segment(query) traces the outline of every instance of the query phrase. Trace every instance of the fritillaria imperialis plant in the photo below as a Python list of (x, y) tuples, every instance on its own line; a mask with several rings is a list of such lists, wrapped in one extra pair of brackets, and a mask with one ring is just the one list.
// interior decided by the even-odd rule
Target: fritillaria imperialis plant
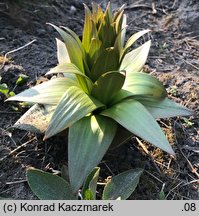
[[(131, 47), (137, 39), (150, 31), (144, 30), (134, 34), (125, 42), (126, 26), (126, 16), (122, 7), (113, 13), (109, 4), (104, 12), (98, 4), (92, 3), (92, 12), (85, 4), (85, 19), (82, 40), (71, 30), (66, 27), (58, 27), (51, 24), (58, 32), (62, 36), (63, 42), (57, 38), (57, 49), (58, 65), (50, 70), (47, 74), (63, 74), (63, 76), (55, 78), (26, 90), (19, 94), (8, 99), (9, 101), (13, 100), (31, 102), (35, 104), (28, 113), (28, 117), (37, 113), (37, 124), (32, 121), (26, 121), (26, 128), (31, 130), (35, 129), (45, 133), (44, 141), (69, 127), (68, 142), (68, 165), (70, 185), (74, 194), (81, 187), (86, 177), (91, 171), (100, 161), (116, 137), (122, 137), (124, 134), (124, 140), (128, 138), (134, 134), (170, 154), (175, 154), (160, 127), (156, 121), (157, 118), (163, 118), (181, 115), (190, 115), (191, 111), (167, 98), (167, 93), (162, 83), (156, 78), (142, 71), (148, 55), (151, 43), (150, 40), (132, 51)], [(45, 129), (39, 129), (43, 126), (46, 125)], [(19, 120), (18, 125), (23, 123)]]

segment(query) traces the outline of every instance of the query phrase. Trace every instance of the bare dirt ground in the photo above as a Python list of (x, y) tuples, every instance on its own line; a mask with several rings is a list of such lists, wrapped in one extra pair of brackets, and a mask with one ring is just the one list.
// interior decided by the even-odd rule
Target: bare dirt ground
[[(162, 81), (167, 89), (169, 97), (193, 110), (195, 114), (188, 118), (179, 117), (159, 121), (176, 153), (176, 157), (172, 158), (161, 151), (142, 141), (138, 142), (134, 136), (130, 142), (107, 153), (100, 165), (101, 169), (100, 181), (104, 182), (109, 177), (131, 168), (141, 167), (145, 169), (138, 187), (129, 199), (199, 199), (199, 136), (198, 129), (199, 123), (198, 119), (199, 105), (199, 2), (195, 0), (177, 0), (135, 1), (127, 0), (126, 5), (126, 12), (129, 26), (128, 31), (128, 36), (139, 30), (150, 28), (152, 32), (142, 40), (152, 39), (152, 45), (145, 71), (151, 73)], [(73, 30), (81, 37), (84, 15), (82, 0), (47, 0), (42, 2), (26, 0), (12, 1), (0, 0), (0, 69), (1, 83), (6, 83), (10, 89), (17, 93), (45, 79), (44, 75), (49, 69), (57, 64), (56, 59), (55, 37), (59, 37), (50, 26), (46, 25), (46, 21), (54, 24), (67, 26)], [(67, 141), (65, 137), (60, 135), (43, 142), (40, 136), (27, 132), (15, 129), (11, 127), (21, 115), (28, 109), (15, 103), (4, 103), (5, 96), (1, 93), (0, 101), (0, 196), (15, 199), (37, 199), (30, 190), (26, 182), (25, 171), (28, 165), (48, 171), (60, 170), (62, 165), (67, 163)], [(14, 85), (20, 74), (25, 74), (29, 76), (28, 81), (18, 86)], [(121, 5), (125, 2), (121, 1), (111, 1), (115, 8)], [(102, 187), (98, 186), (98, 198), (100, 198)], [(105, 7), (107, 2), (98, 1)]]

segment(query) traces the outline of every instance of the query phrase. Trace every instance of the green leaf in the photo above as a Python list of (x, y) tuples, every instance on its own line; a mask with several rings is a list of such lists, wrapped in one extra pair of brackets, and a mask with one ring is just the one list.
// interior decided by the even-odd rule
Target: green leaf
[(63, 64), (70, 63), (70, 59), (65, 43), (64, 43), (60, 40), (56, 38), (57, 50), (57, 56), (58, 62), (59, 64)]
[(91, 2), (92, 8), (92, 20), (95, 21), (93, 22), (97, 24), (98, 20), (98, 14), (99, 16), (98, 11), (98, 9), (99, 5), (95, 2)]
[(154, 118), (165, 118), (179, 116), (186, 116), (193, 115), (193, 111), (181, 105), (176, 103), (173, 101), (166, 98), (165, 99), (160, 101), (152, 100), (148, 100), (140, 98), (140, 100), (138, 99), (147, 109), (151, 114)]
[(26, 112), (20, 118), (14, 125), (13, 127), (19, 129), (33, 132), (34, 133), (45, 133), (46, 129), (47, 129), (51, 118), (56, 108), (56, 106), (48, 105), (43, 105), (35, 104)]
[(95, 63), (93, 65), (91, 71), (91, 77), (90, 77), (94, 82), (103, 74), (109, 71), (117, 71), (119, 66), (118, 59), (119, 57), (117, 53), (114, 48), (110, 48), (110, 49), (103, 50), (100, 55), (97, 59)]
[[(93, 84), (89, 77), (88, 77), (77, 68), (74, 64), (70, 63), (66, 63), (64, 64), (58, 65), (50, 70), (50, 71), (46, 73), (46, 75), (56, 73), (54, 74), (59, 73), (71, 73), (77, 75), (82, 76), (82, 79), (77, 81), (80, 81), (80, 86), (83, 82), (83, 84), (82, 88), (84, 89), (85, 85), (87, 85), (85, 90), (86, 90), (88, 86), (89, 92), (92, 89), (93, 85)], [(77, 79), (79, 78), (78, 76)]]
[[(126, 34), (127, 22), (127, 18), (125, 13), (123, 16), (122, 26), (123, 32), (122, 30), (121, 37), (122, 47), (124, 47), (125, 40)], [(122, 57), (121, 55), (120, 58)]]
[(101, 27), (100, 25), (98, 32), (100, 41), (101, 40), (103, 44), (104, 49), (105, 48), (109, 48), (114, 46), (115, 38), (115, 34), (114, 29), (112, 25), (108, 25), (107, 23), (101, 23)]
[(15, 93), (12, 91), (9, 92), (9, 97), (11, 97), (15, 96)]
[(63, 96), (60, 100), (52, 117), (45, 135), (44, 139), (46, 139), (60, 132), (69, 127), (74, 123), (85, 116), (93, 111), (98, 108), (104, 106), (104, 105), (99, 102), (86, 94), (84, 91), (77, 87), (73, 86), (66, 91)]
[(131, 169), (113, 177), (106, 185), (104, 189), (102, 199), (105, 200), (117, 200), (118, 198), (122, 200), (126, 200), (133, 192), (137, 186), (139, 182), (140, 177), (143, 171), (142, 169)]
[(79, 47), (81, 50), (81, 52), (84, 59), (85, 57), (85, 51), (82, 45), (82, 43), (77, 34), (73, 31), (67, 27), (63, 26), (61, 26), (61, 28), (68, 32), (75, 40), (79, 46)]
[(145, 97), (150, 97), (156, 99), (162, 99), (166, 97), (168, 95), (167, 94), (166, 90), (161, 82), (156, 78), (148, 74), (140, 72), (137, 72), (133, 73), (127, 73), (126, 76), (125, 82), (123, 86), (121, 91), (118, 92), (118, 93), (113, 99), (112, 103), (115, 103), (120, 101), (125, 98), (130, 97), (134, 98), (137, 97), (142, 98), (142, 96)]
[(159, 199), (162, 200), (166, 200), (166, 196), (164, 191), (161, 190), (159, 194)]
[[(88, 53), (88, 64), (91, 69), (93, 64), (95, 62), (96, 62), (97, 59), (102, 51), (101, 46), (102, 46), (102, 42), (98, 39), (94, 38), (91, 40), (90, 47)], [(90, 73), (89, 74), (90, 76)]]
[(79, 44), (75, 38), (70, 34), (58, 27), (52, 24), (49, 24), (56, 29), (63, 39), (67, 49), (70, 59), (71, 63), (75, 64), (80, 70), (84, 72), (83, 61), (83, 55), (82, 50)]
[(86, 191), (85, 189), (84, 196), (83, 200), (94, 200), (93, 194), (92, 193), (90, 189), (87, 189)]
[(46, 104), (52, 104), (56, 105), (59, 101), (62, 96), (69, 87), (74, 86), (78, 86), (78, 83), (73, 80), (68, 78), (61, 77), (59, 78), (53, 79), (26, 90), (18, 94), (13, 97), (8, 98), (6, 101), (23, 101), (35, 103)]
[(122, 88), (114, 98), (113, 97), (112, 103), (116, 103), (124, 99), (130, 97), (135, 98), (139, 97), (138, 98), (148, 97), (160, 100), (164, 99), (167, 95), (167, 94), (166, 90), (161, 82), (156, 78), (148, 74), (140, 72), (136, 72), (134, 73), (128, 73), (126, 74), (126, 78), (124, 84)]
[(99, 78), (94, 84), (91, 94), (92, 95), (104, 104), (107, 104), (112, 98), (122, 87), (124, 83), (125, 79), (125, 74), (121, 72), (117, 71), (111, 71), (113, 72), (108, 72), (100, 76)]
[(87, 52), (88, 52), (90, 45), (92, 37), (92, 30), (93, 24), (92, 26), (91, 12), (89, 8), (88, 8), (86, 4), (84, 4), (85, 11), (85, 15), (84, 26), (82, 38), (82, 44), (86, 51)]
[(113, 22), (112, 24), (112, 19), (113, 17), (110, 5), (110, 3), (108, 3), (106, 10), (102, 19), (101, 18), (101, 23), (98, 30), (99, 39), (102, 41), (104, 48), (113, 47), (114, 45), (116, 33), (115, 30)]
[(112, 120), (106, 117), (102, 116), (98, 116), (90, 115), (92, 116), (87, 116), (83, 118), (79, 121), (73, 124), (69, 129), (68, 157), (69, 175), (71, 187), (73, 188), (73, 191), (77, 191), (81, 186), (86, 177), (91, 171), (95, 167), (96, 167), (103, 157), (112, 141), (115, 134), (117, 128), (117, 124)]
[(126, 31), (125, 28), (121, 30), (121, 31), (117, 36), (114, 44), (114, 48), (116, 52), (117, 52), (119, 57), (121, 56), (123, 48), (122, 36), (124, 31)]
[(77, 199), (75, 195), (74, 195), (68, 182), (67, 182), (62, 178), (53, 174), (42, 171), (37, 169), (29, 168), (27, 171), (27, 177), (28, 183), (31, 189), (38, 198), (42, 200), (75, 200)]
[(106, 10), (104, 16), (105, 14), (105, 19), (107, 23), (111, 24), (113, 17), (111, 6), (111, 4), (112, 3), (108, 2)]
[(122, 89), (129, 91), (134, 95), (138, 95), (141, 96), (141, 95), (158, 99), (162, 99), (166, 97), (167, 95), (167, 94), (166, 90), (161, 82), (156, 78), (151, 75), (145, 73), (137, 72), (139, 73), (134, 72), (136, 73), (127, 73), (126, 75), (126, 79), (124, 85)]
[(100, 169), (99, 167), (95, 167), (87, 177), (85, 181), (83, 186), (82, 193), (84, 200), (89, 200), (87, 199), (92, 200), (90, 199), (94, 200), (96, 199), (96, 195), (97, 183), (99, 176)]
[(151, 31), (149, 29), (147, 30), (143, 30), (136, 33), (131, 36), (126, 43), (124, 50), (124, 53), (126, 53), (126, 52), (135, 42), (137, 40), (142, 36), (147, 33)]
[(116, 21), (121, 13), (122, 12), (124, 11), (126, 4), (123, 4), (119, 9), (118, 7), (114, 14), (113, 18), (113, 22), (117, 22)]
[(121, 32), (122, 28), (122, 24), (123, 18), (124, 10), (121, 10), (118, 15), (116, 19), (115, 25), (116, 33), (117, 34), (119, 34)]
[(63, 63), (65, 64), (60, 64), (55, 67), (51, 69), (50, 70), (50, 71), (46, 73), (46, 75), (60, 73), (71, 73), (78, 74), (87, 78), (87, 76), (77, 68), (74, 64), (70, 63)]
[(126, 70), (127, 74), (130, 73), (134, 72), (138, 72), (141, 71), (141, 70), (145, 64), (147, 59), (151, 43), (150, 39), (149, 41), (145, 43), (141, 46), (131, 51), (125, 55), (121, 63), (120, 70)]
[(23, 84), (27, 81), (29, 77), (27, 76), (28, 75), (20, 74), (16, 82), (17, 87), (18, 86)]
[(132, 99), (128, 99), (121, 102), (102, 112), (101, 115), (104, 115), (114, 119), (116, 121), (128, 130), (138, 136), (149, 142), (159, 148), (169, 153), (170, 154), (174, 154), (174, 153), (169, 143), (160, 127), (157, 123), (153, 117), (141, 103), (137, 101)]
[(6, 96), (8, 96), (9, 89), (7, 85), (8, 84), (2, 83), (4, 84), (0, 84), (0, 92)]

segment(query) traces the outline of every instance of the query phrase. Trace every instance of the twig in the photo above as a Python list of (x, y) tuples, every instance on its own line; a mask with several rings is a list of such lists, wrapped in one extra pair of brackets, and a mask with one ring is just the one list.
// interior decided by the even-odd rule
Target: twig
[(199, 68), (186, 60), (182, 59), (184, 62), (188, 64), (194, 68), (199, 71)]
[(143, 171), (145, 172), (154, 178), (158, 181), (163, 184), (165, 182), (162, 181), (151, 173), (146, 170)]
[(8, 157), (12, 155), (20, 149), (24, 147), (31, 142), (37, 139), (36, 138), (35, 136), (34, 138), (33, 138), (30, 140), (24, 143), (13, 150), (7, 155), (1, 158), (0, 161), (1, 162)]
[(157, 14), (157, 9), (156, 11), (155, 3), (152, 3), (152, 14)]
[(108, 183), (98, 182), (97, 181), (97, 185), (102, 185), (103, 186), (107, 184)]
[(177, 54), (183, 61), (194, 68), (199, 71), (199, 67), (198, 67), (194, 65), (188, 61), (183, 59), (181, 55), (179, 54)]
[(106, 163), (107, 162), (103, 162), (104, 164), (107, 168), (113, 177), (115, 175), (110, 168)]
[(17, 180), (19, 181), (10, 182), (6, 182), (6, 185), (9, 185), (23, 183), (28, 181), (26, 180)]
[(191, 169), (192, 174), (193, 172), (199, 179), (199, 173), (198, 173), (196, 168), (194, 168), (194, 167), (190, 161), (186, 156), (180, 147), (179, 149), (182, 155), (188, 163)]
[(4, 59), (2, 64), (0, 68), (1, 70), (3, 68), (6, 61), (8, 55), (12, 53), (16, 52), (28, 46), (36, 41), (36, 39), (35, 39), (30, 42), (24, 45), (23, 46), (8, 52), (4, 55)]
[(175, 123), (174, 125), (174, 131), (176, 143), (179, 150), (182, 155), (185, 159), (189, 165), (191, 169), (192, 174), (193, 172), (199, 179), (199, 173), (198, 173), (196, 168), (194, 168), (194, 167), (188, 158), (187, 158), (179, 144), (178, 141), (177, 133), (178, 133), (176, 130)]
[(140, 139), (136, 138), (136, 139), (138, 143), (142, 148), (146, 154), (150, 157), (150, 159), (154, 165), (159, 174), (161, 174), (161, 172), (159, 168), (155, 162), (155, 159), (154, 158), (143, 143), (142, 143)]
[(151, 5), (153, 6), (142, 4), (136, 4), (138, 5), (131, 4), (131, 5), (124, 7), (127, 9), (134, 9), (141, 8), (148, 9), (152, 10), (152, 13), (157, 13), (157, 10), (160, 10), (161, 12), (161, 9), (157, 8), (156, 9), (154, 4)]
[(185, 186), (195, 183), (199, 183), (199, 179), (194, 179), (196, 180), (193, 180), (184, 184), (183, 186)]
[(184, 182), (182, 180), (181, 182), (171, 189), (166, 196), (165, 199), (167, 199), (167, 198), (171, 192), (172, 192), (177, 188)]
[(17, 113), (17, 114), (22, 112), (10, 111), (0, 111), (0, 114), (13, 114)]
[(159, 120), (160, 123), (166, 127), (166, 128), (171, 129), (171, 126), (170, 126), (163, 122), (164, 121)]
[(174, 8), (177, 1), (178, 0), (174, 0), (173, 4), (171, 8), (173, 9)]
[(195, 147), (191, 147), (187, 145), (183, 146), (182, 145), (182, 149), (184, 149), (195, 152), (195, 153), (199, 153), (199, 148)]
[(7, 130), (5, 130), (1, 128), (0, 130), (3, 132), (1, 134), (5, 135), (3, 136), (8, 136), (16, 147), (17, 145), (13, 138), (12, 137), (11, 133)]

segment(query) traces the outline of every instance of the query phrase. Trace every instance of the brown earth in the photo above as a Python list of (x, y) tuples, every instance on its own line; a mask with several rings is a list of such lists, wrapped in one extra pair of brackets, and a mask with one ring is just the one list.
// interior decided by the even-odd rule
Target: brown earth
[[(157, 77), (163, 82), (169, 93), (169, 97), (193, 110), (195, 114), (188, 118), (174, 118), (159, 121), (176, 153), (177, 157), (173, 158), (143, 141), (139, 144), (135, 137), (129, 142), (122, 146), (107, 153), (100, 165), (101, 169), (100, 181), (105, 182), (108, 177), (114, 175), (131, 168), (144, 167), (145, 171), (135, 192), (131, 195), (130, 199), (199, 199), (199, 176), (198, 172), (199, 164), (198, 156), (199, 152), (198, 118), (199, 70), (199, 42), (198, 38), (199, 20), (199, 4), (197, 0), (170, 1), (166, 0), (148, 1), (125, 1), (129, 27), (128, 36), (139, 30), (149, 28), (153, 31), (143, 39), (152, 38), (152, 46), (145, 70)], [(46, 22), (69, 27), (81, 37), (84, 15), (82, 0), (47, 0), (40, 3), (36, 1), (24, 0), (12, 1), (0, 0), (0, 75), (2, 79), (1, 83), (6, 83), (16, 93), (35, 84), (36, 80), (44, 80), (43, 76), (49, 69), (57, 64), (56, 59), (55, 37), (59, 37)], [(16, 199), (36, 199), (26, 183), (25, 169), (30, 166), (49, 171), (60, 170), (61, 166), (67, 163), (67, 139), (63, 136), (56, 136), (44, 142), (41, 136), (11, 128), (15, 121), (28, 109), (15, 103), (4, 103), (5, 96), (1, 94), (0, 99), (0, 196)], [(14, 86), (20, 73), (30, 76), (28, 82), (20, 86)], [(125, 2), (121, 0), (112, 2), (114, 8), (119, 6)], [(102, 186), (98, 186), (99, 198), (100, 198)], [(106, 1), (101, 3), (105, 7)], [(33, 42), (24, 48), (29, 42)]]

